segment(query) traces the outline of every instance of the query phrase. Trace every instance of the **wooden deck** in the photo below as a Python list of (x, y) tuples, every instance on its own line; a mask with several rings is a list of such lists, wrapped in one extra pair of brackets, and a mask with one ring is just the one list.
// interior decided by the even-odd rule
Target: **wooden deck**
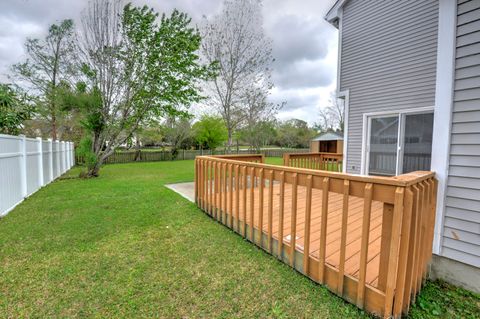
[[(357, 278), (360, 267), (360, 254), (362, 231), (362, 222), (364, 202), (363, 198), (349, 196), (349, 211), (347, 229), (347, 238), (345, 272)], [(338, 269), (340, 257), (340, 245), (343, 199), (343, 195), (329, 191), (328, 206), (327, 238), (326, 251), (326, 262)], [(375, 287), (377, 286), (379, 267), (383, 203), (373, 200), (371, 217), (366, 282)], [(310, 256), (318, 261), (320, 245), (320, 239), (322, 203), (322, 190), (312, 189), (312, 195), (310, 249)], [(296, 244), (296, 250), (303, 252), (305, 239), (305, 229), (306, 187), (297, 186)], [(253, 189), (253, 207), (253, 224), (256, 230), (260, 229), (260, 224), (264, 234), (268, 235), (268, 202), (264, 200), (262, 222), (260, 223), (259, 185)], [(291, 238), (292, 200), (292, 185), (286, 183), (285, 192), (283, 230), (283, 243), (290, 245)], [(273, 238), (279, 240), (279, 225), (280, 187), (279, 183), (274, 183), (273, 188), (272, 231)], [(246, 216), (244, 207), (239, 204), (239, 220), (242, 225), (246, 221), (248, 228), (251, 224), (252, 214), (250, 205), (246, 205)], [(243, 193), (239, 192), (238, 200), (234, 191), (232, 197), (233, 201), (243, 203)], [(268, 181), (263, 191), (265, 198), (269, 198)], [(246, 192), (246, 202), (250, 203), (251, 194), (250, 189)], [(214, 202), (223, 202), (219, 192)], [(227, 191), (227, 198), (231, 195)]]
[(313, 153), (312, 158), (302, 157), (300, 164), (311, 169), (283, 166), (265, 165), (262, 155), (228, 155), (219, 157), (205, 156), (195, 158), (195, 199), (198, 206), (215, 219), (318, 283), (326, 285), (333, 292), (369, 312), (389, 318), (392, 314), (395, 318), (408, 313), (409, 305), (419, 291), (427, 274), (427, 266), (431, 256), (436, 197), (436, 182), (433, 172), (415, 172), (391, 178), (352, 175), (315, 169), (311, 167), (331, 167), (331, 165), (318, 165), (317, 155)]

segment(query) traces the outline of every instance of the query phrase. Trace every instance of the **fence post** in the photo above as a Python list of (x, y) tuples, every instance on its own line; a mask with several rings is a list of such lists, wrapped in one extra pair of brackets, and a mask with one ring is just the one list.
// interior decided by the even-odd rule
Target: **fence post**
[(20, 162), (21, 182), (21, 186), (22, 196), (24, 199), (27, 195), (27, 184), (26, 165), (27, 161), (26, 146), (26, 139), (25, 135), (21, 135), (20, 138), (20, 151), (22, 155), (21, 154)]
[(56, 146), (56, 154), (55, 154), (57, 161), (56, 160), (56, 165), (55, 169), (57, 174), (56, 174), (57, 176), (55, 177), (59, 177), (61, 175), (60, 170), (61, 172), (60, 157), (60, 143), (57, 139), (55, 142)]
[(68, 170), (70, 166), (69, 165), (69, 142), (67, 142), (69, 141), (65, 142), (65, 171), (67, 171)]
[(37, 150), (39, 154), (38, 157), (38, 172), (39, 186), (41, 187), (45, 185), (44, 173), (43, 168), (43, 146), (42, 144), (43, 142), (41, 137), (37, 137), (36, 139), (37, 143)]
[(62, 143), (62, 172), (63, 174), (66, 170), (66, 142), (64, 141), (60, 142)]
[(49, 180), (50, 182), (53, 181), (53, 142), (51, 138), (49, 138), (48, 141), (48, 149), (49, 167), (49, 173), (50, 177)]
[(73, 166), (73, 142), (68, 142), (68, 143), (70, 146), (70, 161), (69, 166), (70, 164), (69, 168), (72, 168)]
[(74, 159), (74, 149), (73, 142), (70, 142), (70, 167), (73, 167)]

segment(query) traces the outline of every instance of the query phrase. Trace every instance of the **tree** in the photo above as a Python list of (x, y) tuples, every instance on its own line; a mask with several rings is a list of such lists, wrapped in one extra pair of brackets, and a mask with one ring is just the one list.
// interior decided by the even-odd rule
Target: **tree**
[(228, 132), (222, 120), (222, 118), (213, 116), (204, 115), (200, 120), (193, 125), (193, 131), (194, 137), (197, 142), (201, 148), (207, 148), (213, 150), (223, 144), (228, 138)]
[(202, 55), (210, 63), (216, 62), (219, 70), (218, 76), (206, 86), (211, 92), (209, 101), (223, 117), (228, 134), (228, 149), (230, 150), (234, 132), (245, 118), (245, 108), (248, 102), (248, 91), (254, 87), (256, 91), (267, 92), (272, 88), (271, 78), (271, 63), (273, 62), (271, 41), (265, 36), (262, 26), (261, 2), (257, 0), (225, 0), (221, 14), (203, 21), (202, 32)]
[(33, 112), (33, 109), (28, 100), (27, 96), (14, 90), (10, 85), (4, 84), (0, 84), (0, 134), (18, 135), (23, 126), (23, 123), (30, 118)]
[(252, 148), (259, 150), (261, 146), (264, 146), (266, 142), (271, 140), (268, 135), (269, 133), (273, 137), (272, 130), (273, 124), (270, 119), (272, 119), (281, 107), (283, 107), (284, 103), (280, 104), (272, 103), (268, 101), (266, 92), (260, 89), (253, 88), (246, 91), (245, 99), (246, 105), (244, 112), (244, 123), (240, 135), (243, 141), (247, 142), (250, 146)]
[(307, 122), (297, 119), (293, 119), (280, 123), (278, 126), (278, 139), (277, 143), (281, 146), (292, 147), (294, 148), (307, 147), (309, 146), (309, 141), (316, 135), (316, 131), (308, 126)]
[(117, 147), (132, 137), (139, 127), (153, 118), (160, 118), (170, 116), (186, 116), (189, 104), (202, 100), (198, 86), (198, 80), (205, 80), (213, 75), (214, 68), (210, 65), (202, 65), (196, 52), (200, 49), (201, 38), (199, 32), (190, 26), (191, 20), (186, 14), (174, 10), (170, 17), (163, 15), (158, 23), (158, 14), (148, 7), (135, 7), (129, 4), (122, 8), (121, 1), (93, 0), (82, 16), (82, 29), (79, 39), (80, 57), (83, 63), (82, 69), (90, 89), (98, 91), (101, 102), (97, 109), (91, 113), (95, 131), (90, 131), (93, 137), (92, 150), (97, 159), (95, 166), (88, 172), (87, 176), (97, 176), (101, 166)]
[(337, 99), (335, 94), (332, 93), (329, 101), (329, 105), (319, 110), (320, 121), (314, 125), (319, 131), (323, 132), (330, 131), (339, 130), (343, 132), (344, 128), (345, 112), (344, 105)]
[(275, 122), (270, 120), (266, 120), (262, 121), (256, 122), (254, 124), (244, 128), (239, 131), (239, 136), (242, 141), (247, 143), (252, 149), (258, 150), (262, 147), (272, 144), (276, 140), (277, 136), (277, 132), (275, 126)]
[(75, 70), (75, 65), (74, 61), (75, 56), (74, 33), (74, 27), (73, 20), (68, 19), (60, 22), (60, 24), (52, 24), (49, 29), (46, 38), (42, 40), (28, 38), (25, 44), (26, 52), (28, 57), (26, 61), (22, 63), (16, 64), (12, 67), (14, 74), (21, 80), (29, 84), (32, 90), (39, 95), (40, 99), (38, 113), (50, 123), (51, 138), (57, 140), (58, 117), (61, 110), (61, 106), (58, 101), (58, 87), (63, 83), (70, 83)]
[(165, 122), (162, 126), (161, 130), (165, 140), (171, 149), (172, 158), (175, 159), (178, 154), (178, 150), (181, 149), (185, 141), (187, 141), (191, 136), (191, 122), (189, 118), (181, 116), (169, 116), (165, 121)]

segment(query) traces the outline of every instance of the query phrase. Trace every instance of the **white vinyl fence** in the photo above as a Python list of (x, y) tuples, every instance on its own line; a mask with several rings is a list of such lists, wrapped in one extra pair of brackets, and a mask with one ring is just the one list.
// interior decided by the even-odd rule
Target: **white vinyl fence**
[(4, 216), (26, 198), (64, 173), (74, 165), (74, 144), (71, 142), (44, 140), (40, 138), (27, 138), (24, 136), (13, 136), (0, 134), (0, 217)]

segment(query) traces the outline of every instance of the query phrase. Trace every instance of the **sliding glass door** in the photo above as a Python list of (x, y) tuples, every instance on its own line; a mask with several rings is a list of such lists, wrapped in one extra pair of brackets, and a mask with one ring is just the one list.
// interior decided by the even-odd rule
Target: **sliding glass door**
[(419, 170), (430, 170), (432, 142), (433, 122), (433, 113), (400, 113), (383, 116), (374, 116), (368, 117), (368, 125), (366, 162), (367, 174), (371, 175), (392, 176)]

